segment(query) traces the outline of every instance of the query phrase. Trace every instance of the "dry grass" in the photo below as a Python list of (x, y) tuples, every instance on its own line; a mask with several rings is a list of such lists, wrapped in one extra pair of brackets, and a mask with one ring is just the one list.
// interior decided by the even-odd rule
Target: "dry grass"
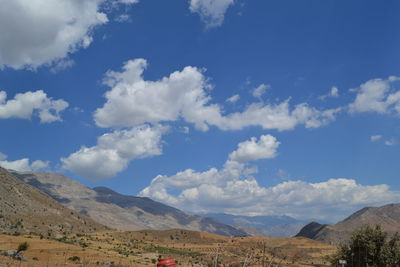
[[(1, 266), (21, 266), (25, 267), (36, 266), (102, 266), (101, 263), (110, 262), (124, 266), (155, 266), (154, 262), (160, 256), (164, 257), (171, 256), (186, 266), (197, 263), (202, 263), (206, 266), (213, 263), (218, 253), (219, 263), (226, 264), (222, 266), (243, 266), (244, 262), (248, 266), (262, 266), (262, 264), (273, 266), (314, 266), (325, 262), (324, 257), (334, 252), (335, 247), (303, 238), (238, 237), (226, 237), (205, 233), (176, 229), (178, 230), (154, 231), (150, 230), (131, 232), (109, 232), (81, 235), (66, 236), (59, 240), (41, 239), (37, 236), (20, 236), (0, 235), (0, 250), (16, 249), (21, 242), (28, 242), (30, 246), (26, 253), (28, 260), (22, 262), (16, 261), (4, 256), (0, 257)], [(79, 257), (79, 261), (68, 260), (74, 256)]]

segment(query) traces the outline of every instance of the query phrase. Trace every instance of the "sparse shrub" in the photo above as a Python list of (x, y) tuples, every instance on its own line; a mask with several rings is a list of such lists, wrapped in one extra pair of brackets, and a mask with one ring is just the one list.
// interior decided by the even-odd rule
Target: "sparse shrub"
[(26, 242), (22, 242), (24, 243), (19, 244), (17, 250), (18, 252), (22, 251), (26, 251), (29, 247), (29, 244)]
[(78, 262), (80, 261), (80, 257), (75, 255), (76, 256), (72, 256), (68, 258), (69, 261)]
[(88, 246), (88, 244), (84, 242), (79, 242), (79, 245), (83, 248), (89, 247)]

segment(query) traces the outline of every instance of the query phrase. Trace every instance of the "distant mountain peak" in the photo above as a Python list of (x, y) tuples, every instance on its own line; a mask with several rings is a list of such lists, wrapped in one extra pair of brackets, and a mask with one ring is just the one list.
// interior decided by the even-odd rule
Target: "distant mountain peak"
[(365, 207), (355, 212), (343, 220), (335, 224), (334, 226), (330, 225), (324, 225), (314, 222), (306, 225), (296, 236), (301, 236), (329, 243), (336, 244), (347, 240), (353, 231), (365, 225), (380, 225), (382, 229), (390, 234), (396, 232), (400, 232), (400, 204), (392, 203), (378, 207)]
[(206, 216), (215, 218), (225, 223), (239, 227), (255, 235), (263, 235), (277, 237), (291, 237), (298, 233), (301, 228), (305, 225), (304, 221), (298, 220), (289, 216), (275, 216), (271, 215), (261, 216), (252, 216), (234, 215), (223, 213), (210, 213), (204, 215)]

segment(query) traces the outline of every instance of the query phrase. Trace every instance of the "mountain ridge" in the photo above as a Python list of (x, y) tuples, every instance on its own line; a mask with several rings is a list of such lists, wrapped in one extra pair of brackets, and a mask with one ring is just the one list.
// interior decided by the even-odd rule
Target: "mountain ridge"
[(365, 207), (355, 212), (341, 221), (340, 221), (334, 225), (325, 224), (323, 225), (316, 222), (312, 222), (303, 227), (296, 236), (301, 237), (305, 237), (319, 241), (332, 244), (337, 244), (348, 241), (350, 236), (353, 231), (365, 225), (380, 225), (382, 229), (390, 235), (394, 234), (396, 232), (400, 232), (400, 203), (393, 203), (377, 207)]
[(87, 232), (92, 232), (96, 231), (109, 230), (109, 228), (98, 223), (86, 216), (75, 212), (69, 209), (34, 187), (22, 181), (6, 170), (0, 167), (0, 232), (17, 234), (22, 233), (34, 233), (51, 237), (63, 235), (70, 233)]
[(92, 189), (81, 184), (61, 174), (38, 172), (13, 172), (18, 178), (35, 187), (47, 194), (67, 207), (80, 213), (85, 214), (101, 224), (125, 231), (132, 231), (146, 229), (162, 230), (178, 228), (208, 232), (228, 236), (238, 236), (249, 235), (246, 231), (239, 229), (227, 224), (222, 223), (215, 219), (195, 215), (191, 215), (177, 209), (151, 199), (134, 196), (123, 195), (105, 187), (96, 187)]

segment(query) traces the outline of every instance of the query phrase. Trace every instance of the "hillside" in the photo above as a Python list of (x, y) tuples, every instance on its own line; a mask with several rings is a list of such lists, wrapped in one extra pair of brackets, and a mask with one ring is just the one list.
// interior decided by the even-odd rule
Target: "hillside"
[(105, 187), (89, 188), (63, 175), (52, 173), (28, 172), (21, 173), (17, 172), (12, 172), (19, 178), (29, 184), (37, 188), (69, 208), (74, 210), (79, 213), (87, 215), (96, 221), (103, 224), (120, 230), (129, 231), (148, 229), (163, 230), (168, 229), (179, 228), (191, 230), (203, 231), (228, 236), (241, 236), (248, 234), (244, 231), (220, 222), (216, 219), (193, 215), (188, 214), (180, 210), (152, 200), (147, 198), (123, 195)]
[(301, 230), (296, 236), (306, 237), (312, 239), (328, 243), (335, 244), (348, 240), (349, 237), (352, 232), (364, 225), (375, 225), (379, 224), (382, 228), (382, 229), (390, 234), (394, 234), (396, 232), (400, 232), (400, 204), (389, 204), (381, 207), (366, 207), (354, 213), (342, 221), (339, 222), (333, 226), (331, 225), (323, 225), (313, 222), (305, 226)]
[(73, 233), (92, 232), (96, 231), (107, 230), (107, 228), (95, 222), (86, 216), (75, 212), (65, 207), (52, 199), (35, 188), (23, 182), (5, 169), (0, 168), (0, 231), (4, 233), (9, 233), (16, 234), (33, 232), (34, 233), (54, 237), (60, 235)]
[(291, 237), (295, 235), (305, 226), (305, 222), (298, 220), (288, 216), (242, 216), (226, 214), (206, 214), (207, 217), (215, 218), (224, 223), (232, 225), (241, 227), (247, 231), (255, 234), (256, 235), (262, 235), (274, 237)]

